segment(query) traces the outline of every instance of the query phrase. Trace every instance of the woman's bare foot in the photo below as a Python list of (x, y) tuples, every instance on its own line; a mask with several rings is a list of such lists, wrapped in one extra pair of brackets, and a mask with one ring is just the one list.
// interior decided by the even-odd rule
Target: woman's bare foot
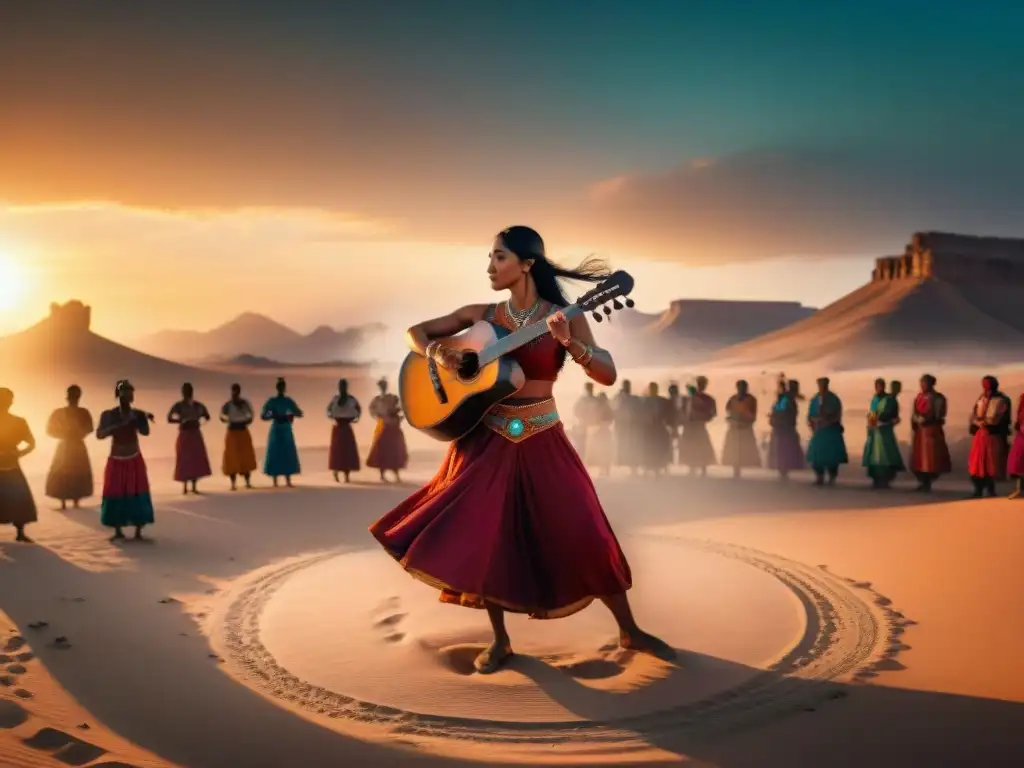
[(665, 661), (673, 661), (677, 656), (676, 651), (661, 639), (637, 628), (628, 633), (620, 633), (620, 646), (625, 649), (641, 653), (646, 653)]
[(474, 661), (474, 667), (479, 674), (491, 674), (499, 670), (513, 655), (510, 645), (507, 641), (501, 641), (495, 640), (490, 646), (479, 654)]
[(120, 528), (116, 528), (114, 533), (109, 539), (109, 541), (114, 542), (119, 541), (127, 539), (126, 538), (123, 532)]
[(32, 544), (35, 543), (34, 540), (29, 537), (21, 530), (16, 533), (15, 541), (28, 544)]

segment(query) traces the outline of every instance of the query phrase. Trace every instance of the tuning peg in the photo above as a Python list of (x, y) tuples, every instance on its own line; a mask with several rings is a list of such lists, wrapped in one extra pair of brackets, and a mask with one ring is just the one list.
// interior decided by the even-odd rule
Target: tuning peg
[(612, 310), (609, 306), (605, 305), (603, 308), (604, 313), (606, 316), (610, 316), (612, 314)]
[(627, 298), (626, 297), (625, 302), (626, 307), (631, 308), (635, 307), (635, 303), (631, 298)]
[(599, 323), (603, 321), (603, 317), (602, 316), (599, 312), (595, 311), (592, 314), (595, 321)]
[(612, 303), (613, 306), (615, 310), (619, 310), (623, 309), (623, 305), (618, 299), (614, 299)]

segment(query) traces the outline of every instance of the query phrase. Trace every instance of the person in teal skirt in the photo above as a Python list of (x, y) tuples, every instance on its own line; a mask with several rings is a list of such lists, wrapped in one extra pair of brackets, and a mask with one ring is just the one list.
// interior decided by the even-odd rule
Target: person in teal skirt
[(829, 378), (818, 378), (818, 392), (812, 399), (808, 408), (808, 425), (813, 432), (807, 450), (807, 461), (811, 466), (816, 476), (815, 485), (823, 485), (827, 474), (829, 485), (834, 485), (838, 476), (839, 466), (849, 461), (843, 433), (841, 400), (829, 388)]
[(115, 529), (110, 541), (117, 543), (126, 539), (122, 529), (130, 526), (135, 528), (134, 540), (145, 541), (141, 529), (154, 523), (155, 519), (146, 464), (141, 453), (139, 436), (149, 436), (153, 415), (133, 407), (135, 390), (129, 380), (119, 380), (114, 388), (118, 406), (102, 412), (96, 434), (98, 440), (111, 439), (111, 447), (105, 470), (100, 517), (101, 525)]
[(904, 471), (905, 467), (894, 431), (895, 426), (900, 422), (899, 407), (897, 397), (901, 389), (901, 383), (893, 381), (890, 393), (886, 393), (886, 383), (884, 379), (875, 379), (875, 391), (867, 416), (867, 435), (862, 457), (862, 465), (871, 479), (874, 488), (888, 488), (898, 473)]
[(286, 395), (287, 386), (284, 378), (278, 378), (276, 386), (277, 394), (266, 402), (261, 413), (262, 420), (271, 422), (263, 472), (273, 478), (273, 484), (277, 488), (279, 479), (283, 476), (288, 487), (292, 486), (292, 476), (300, 474), (300, 463), (292, 425), (295, 418), (303, 418), (303, 413), (292, 398)]

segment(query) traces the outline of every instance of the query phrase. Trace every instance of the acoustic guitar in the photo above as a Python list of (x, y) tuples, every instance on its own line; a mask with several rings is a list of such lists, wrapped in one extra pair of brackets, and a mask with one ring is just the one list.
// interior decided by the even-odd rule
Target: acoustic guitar
[[(470, 353), (459, 371), (451, 371), (418, 353), (409, 353), (401, 368), (398, 385), (400, 399), (408, 424), (441, 442), (454, 441), (471, 431), (494, 405), (514, 394), (524, 386), (526, 380), (522, 369), (508, 354), (549, 332), (546, 321), (540, 320), (513, 332), (494, 323), (481, 321), (457, 335), (439, 341), (452, 348)], [(597, 323), (604, 319), (597, 308), (603, 306), (605, 316), (624, 307), (618, 298), (628, 296), (634, 285), (633, 277), (623, 271), (618, 271), (578, 299), (576, 303), (561, 309), (567, 320), (580, 313), (591, 311)], [(627, 298), (624, 306), (633, 307), (633, 301)]]

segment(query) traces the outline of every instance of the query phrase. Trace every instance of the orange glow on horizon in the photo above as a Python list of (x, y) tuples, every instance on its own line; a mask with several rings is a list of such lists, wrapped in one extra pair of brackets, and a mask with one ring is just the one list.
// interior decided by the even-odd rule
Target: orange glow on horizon
[(4, 246), (0, 246), (0, 312), (11, 312), (20, 308), (28, 296), (30, 289), (30, 282), (28, 272), (21, 262), (15, 258), (10, 249)]

